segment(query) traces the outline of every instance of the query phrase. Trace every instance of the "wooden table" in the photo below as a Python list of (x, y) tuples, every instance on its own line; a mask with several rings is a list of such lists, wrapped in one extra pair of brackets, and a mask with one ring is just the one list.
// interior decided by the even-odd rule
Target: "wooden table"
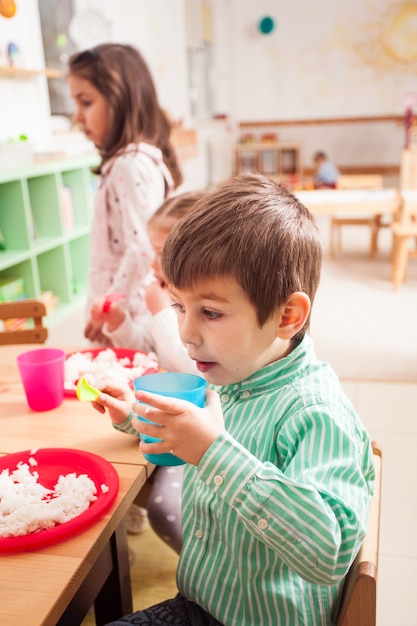
[[(97, 413), (89, 403), (82, 403), (74, 398), (67, 398), (60, 407), (48, 412), (35, 413), (29, 409), (20, 380), (16, 363), (16, 354), (38, 347), (33, 345), (0, 346), (0, 455), (34, 448), (61, 447), (84, 450), (98, 454), (113, 464), (119, 475), (120, 487), (116, 500), (109, 511), (92, 526), (76, 536), (45, 548), (25, 553), (0, 554), (0, 623), (9, 626), (75, 626), (81, 623), (90, 606), (94, 603), (97, 624), (101, 625), (132, 611), (132, 602), (126, 533), (124, 519), (127, 510), (145, 483), (152, 469), (138, 449), (138, 441), (136, 437), (115, 431), (108, 416)], [(68, 352), (75, 351), (74, 347), (63, 348)]]
[(316, 190), (294, 191), (293, 194), (315, 215), (319, 214), (335, 216), (342, 213), (348, 215), (392, 215), (398, 210), (400, 201), (399, 192), (395, 189), (383, 188), (385, 189), (328, 189)]

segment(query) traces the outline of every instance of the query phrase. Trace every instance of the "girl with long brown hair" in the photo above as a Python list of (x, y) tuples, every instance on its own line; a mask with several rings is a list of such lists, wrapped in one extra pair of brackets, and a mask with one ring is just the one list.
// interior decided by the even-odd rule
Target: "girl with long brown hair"
[(109, 294), (118, 292), (124, 294), (126, 307), (133, 320), (141, 318), (145, 306), (144, 291), (154, 253), (147, 232), (147, 222), (164, 200), (182, 181), (182, 176), (170, 138), (170, 125), (159, 104), (151, 74), (141, 54), (133, 46), (109, 43), (73, 55), (69, 60), (68, 84), (76, 106), (74, 119), (97, 148), (101, 161), (95, 171), (101, 178), (96, 195), (91, 240), (89, 279), (87, 303), (87, 319), (84, 335), (93, 342), (106, 344), (109, 340), (102, 334), (102, 322), (92, 319), (90, 313), (92, 305)]

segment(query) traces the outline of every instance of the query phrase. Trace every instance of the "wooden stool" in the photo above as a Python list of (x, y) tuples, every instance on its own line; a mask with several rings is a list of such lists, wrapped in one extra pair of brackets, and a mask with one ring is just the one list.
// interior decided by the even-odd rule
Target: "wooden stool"
[(330, 245), (330, 256), (334, 257), (336, 251), (341, 252), (341, 226), (369, 226), (371, 234), (369, 255), (372, 259), (376, 255), (378, 248), (378, 239), (379, 229), (385, 225), (382, 221), (383, 216), (380, 214), (363, 217), (335, 216), (331, 217)]
[[(382, 214), (371, 214), (367, 216), (360, 216), (338, 215), (331, 217), (330, 246), (330, 256), (334, 257), (337, 248), (337, 252), (341, 252), (341, 230), (342, 226), (368, 226), (371, 232), (370, 249), (369, 254), (371, 258), (376, 255), (378, 247), (378, 237), (379, 229), (385, 225), (382, 220)], [(336, 185), (338, 189), (383, 189), (383, 176), (378, 174), (373, 175), (361, 174), (356, 175), (340, 175)]]
[(417, 221), (407, 223), (395, 222), (391, 226), (393, 234), (392, 268), (391, 273), (391, 279), (396, 290), (397, 290), (400, 284), (404, 282), (406, 275), (408, 260), (411, 257), (417, 257), (417, 246), (413, 250), (409, 246), (409, 242), (410, 238), (415, 238), (415, 242), (417, 245)]

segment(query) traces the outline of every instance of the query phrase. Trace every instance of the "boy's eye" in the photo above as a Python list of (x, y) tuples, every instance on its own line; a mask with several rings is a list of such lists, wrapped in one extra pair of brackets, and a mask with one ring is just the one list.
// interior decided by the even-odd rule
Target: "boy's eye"
[[(210, 320), (214, 320), (218, 319), (222, 317), (222, 313), (221, 313), (207, 309), (202, 309), (202, 313), (206, 318)], [(185, 307), (179, 303), (178, 302), (174, 302), (170, 305), (179, 313), (184, 313), (185, 311)]]
[(222, 315), (221, 313), (205, 309), (203, 312), (206, 317), (211, 320), (217, 319), (221, 317)]

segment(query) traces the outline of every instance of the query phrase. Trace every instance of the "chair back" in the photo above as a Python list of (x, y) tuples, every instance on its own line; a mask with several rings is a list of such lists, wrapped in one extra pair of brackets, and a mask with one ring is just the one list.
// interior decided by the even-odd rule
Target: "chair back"
[(29, 328), (20, 328), (5, 330), (0, 330), (0, 345), (6, 345), (28, 343), (45, 343), (48, 333), (47, 329), (43, 324), (43, 318), (46, 314), (46, 308), (43, 302), (31, 298), (26, 300), (0, 303), (0, 320), (4, 321), (9, 320), (25, 318), (33, 318), (33, 327)]
[(368, 531), (361, 548), (346, 577), (337, 619), (336, 626), (376, 626), (377, 575), (378, 563), (380, 516), (382, 466), (382, 457), (381, 448), (376, 442), (372, 442), (376, 475), (374, 496), (371, 502), (368, 517)]
[(338, 177), (336, 188), (341, 189), (378, 189), (383, 188), (383, 176), (378, 174), (361, 174), (343, 175), (343, 174)]
[(396, 217), (395, 222), (400, 222), (403, 224), (416, 223), (417, 219), (417, 189), (402, 189), (400, 193), (402, 200), (402, 206), (401, 210)]

